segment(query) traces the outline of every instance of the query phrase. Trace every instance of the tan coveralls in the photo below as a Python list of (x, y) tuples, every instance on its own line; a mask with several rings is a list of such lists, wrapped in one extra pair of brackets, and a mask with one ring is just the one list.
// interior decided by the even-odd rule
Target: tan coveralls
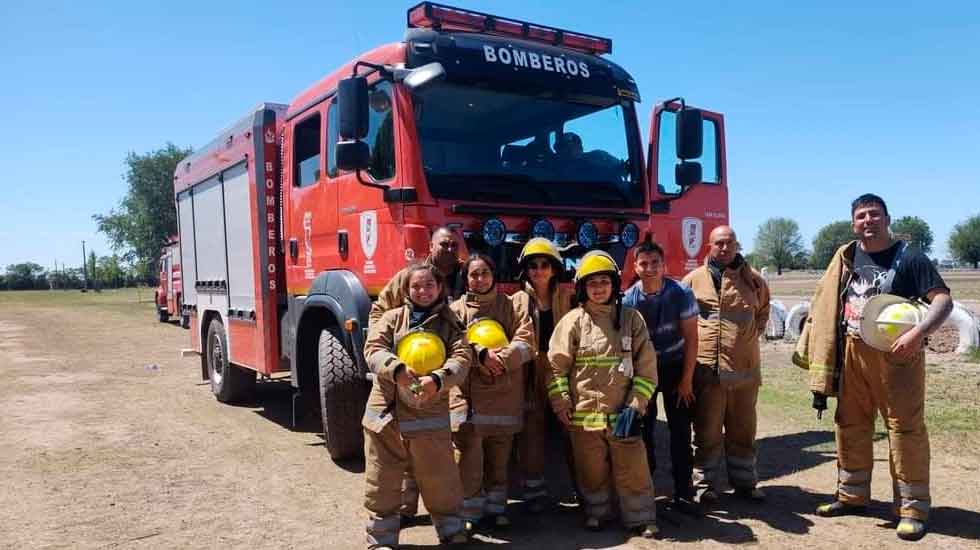
[(838, 469), (837, 500), (852, 505), (868, 505), (870, 499), (873, 464), (873, 435), (876, 415), (880, 412), (885, 421), (890, 446), (889, 463), (893, 486), (893, 502), (899, 517), (928, 520), (931, 502), (929, 485), (930, 445), (924, 417), (925, 363), (924, 350), (905, 363), (896, 360), (888, 353), (879, 351), (865, 344), (859, 337), (848, 335), (839, 343), (835, 330), (841, 321), (846, 291), (852, 276), (855, 241), (838, 249), (814, 296), (810, 317), (798, 346), (797, 362), (802, 357), (809, 369), (817, 375), (834, 370), (835, 358), (839, 357), (843, 365), (835, 416)]
[[(537, 351), (533, 363), (528, 364), (525, 370), (526, 408), (524, 429), (518, 436), (517, 440), (520, 469), (524, 477), (523, 484), (523, 496), (526, 501), (546, 497), (548, 493), (545, 479), (548, 414), (550, 414), (550, 403), (548, 397), (548, 385), (551, 380), (551, 370), (546, 351), (541, 351), (539, 313), (534, 288), (529, 284), (525, 284), (523, 289), (515, 293), (512, 297), (516, 309), (529, 315), (533, 322)], [(574, 292), (570, 289), (557, 285), (551, 296), (551, 309), (554, 327), (571, 308)]]
[(549, 344), (548, 356), (554, 377), (549, 386), (549, 395), (555, 414), (572, 411), (571, 435), (577, 479), (584, 499), (587, 518), (603, 519), (610, 511), (610, 477), (618, 495), (622, 520), (627, 527), (645, 526), (656, 521), (655, 497), (644, 444), (640, 435), (620, 440), (612, 434), (619, 412), (627, 405), (644, 412), (657, 384), (656, 357), (645, 322), (638, 312), (630, 308), (622, 309), (620, 331), (614, 329), (615, 306), (588, 303), (569, 312), (556, 326)]
[(686, 275), (682, 282), (691, 287), (699, 305), (697, 365), (694, 378), (695, 400), (693, 485), (698, 496), (713, 488), (715, 475), (724, 452), (730, 486), (736, 489), (753, 489), (758, 482), (756, 467), (756, 437), (757, 425), (756, 406), (761, 379), (759, 337), (764, 330), (769, 316), (769, 289), (764, 280), (743, 260), (740, 267), (723, 269), (720, 294), (716, 290), (707, 264)]
[[(386, 311), (400, 307), (406, 303), (407, 296), (406, 292), (407, 288), (408, 268), (406, 267), (398, 272), (385, 286), (372, 304), (369, 314), (369, 328), (377, 322)], [(401, 514), (407, 517), (418, 515), (419, 487), (409, 466), (403, 484), (403, 501)], [(444, 280), (444, 292), (450, 301), (461, 295), (463, 282), (461, 276), (463, 264), (463, 260), (459, 260), (454, 272), (455, 276), (454, 280)], [(431, 256), (427, 256), (423, 261), (424, 264), (431, 264)]]
[(516, 310), (510, 298), (494, 290), (485, 294), (468, 293), (450, 305), (465, 327), (477, 319), (488, 318), (500, 322), (510, 341), (510, 345), (495, 351), (507, 370), (504, 374), (494, 377), (478, 368), (479, 358), (488, 350), (477, 344), (471, 344), (474, 350), (474, 363), (467, 380), (449, 394), (454, 446), (463, 486), (463, 519), (476, 522), (485, 514), (493, 516), (503, 514), (506, 510), (508, 482), (508, 468), (514, 437), (521, 429), (523, 418), (524, 396), (522, 365), (532, 360), (533, 332), (530, 318)]
[(433, 373), (441, 382), (440, 392), (428, 402), (422, 403), (407, 389), (399, 387), (395, 381), (396, 370), (405, 367), (393, 352), (397, 342), (410, 328), (410, 305), (388, 311), (370, 328), (364, 351), (365, 358), (375, 377), (362, 423), (365, 431), (366, 481), (365, 506), (368, 510), (367, 539), (369, 546), (398, 544), (402, 484), (406, 469), (412, 468), (440, 540), (448, 539), (464, 528), (459, 514), (462, 506), (462, 487), (453, 454), (449, 413), (449, 390), (465, 381), (471, 360), (471, 352), (465, 341), (459, 321), (444, 303), (438, 303), (418, 327), (439, 334), (446, 346), (448, 357), (443, 366)]

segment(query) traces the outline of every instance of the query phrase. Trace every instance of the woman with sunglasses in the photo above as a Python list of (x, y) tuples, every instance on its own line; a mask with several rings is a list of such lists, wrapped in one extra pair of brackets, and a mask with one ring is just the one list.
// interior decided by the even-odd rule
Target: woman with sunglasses
[(467, 380), (450, 394), (451, 415), (455, 453), (463, 486), (463, 506), (461, 515), (471, 530), (484, 516), (493, 527), (506, 527), (511, 524), (506, 514), (509, 463), (514, 437), (521, 429), (523, 422), (524, 394), (522, 366), (533, 358), (533, 333), (531, 321), (526, 312), (518, 311), (509, 297), (497, 290), (493, 261), (487, 255), (475, 253), (463, 265), (462, 273), (466, 286), (467, 293), (449, 306), (466, 328), (467, 341), (473, 347), (474, 365)]
[(528, 240), (519, 257), (520, 277), (523, 288), (512, 296), (515, 306), (531, 318), (536, 335), (535, 339), (537, 354), (534, 361), (525, 366), (526, 396), (525, 430), (518, 436), (518, 452), (521, 470), (524, 477), (524, 498), (530, 512), (539, 513), (544, 509), (548, 494), (545, 479), (547, 428), (550, 407), (547, 391), (550, 374), (550, 368), (547, 357), (548, 345), (554, 326), (573, 307), (574, 295), (573, 290), (559, 286), (560, 274), (564, 272), (563, 261), (556, 246), (548, 239), (539, 237)]

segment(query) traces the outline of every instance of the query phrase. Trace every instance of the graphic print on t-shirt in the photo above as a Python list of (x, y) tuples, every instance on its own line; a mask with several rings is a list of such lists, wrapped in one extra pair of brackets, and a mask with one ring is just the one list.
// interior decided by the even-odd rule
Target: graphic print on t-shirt
[(866, 265), (855, 266), (854, 276), (847, 290), (847, 297), (844, 309), (844, 315), (848, 325), (849, 332), (857, 333), (863, 308), (869, 299), (881, 293), (881, 285), (888, 273), (888, 269), (869, 261)]

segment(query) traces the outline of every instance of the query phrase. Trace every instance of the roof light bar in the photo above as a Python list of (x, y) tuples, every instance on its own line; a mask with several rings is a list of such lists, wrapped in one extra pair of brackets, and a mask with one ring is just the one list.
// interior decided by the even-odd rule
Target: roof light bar
[(600, 37), (488, 14), (430, 2), (421, 2), (407, 11), (407, 24), (409, 28), (430, 28), (435, 30), (480, 32), (503, 36), (511, 36), (567, 48), (596, 55), (608, 54), (612, 52), (612, 40)]

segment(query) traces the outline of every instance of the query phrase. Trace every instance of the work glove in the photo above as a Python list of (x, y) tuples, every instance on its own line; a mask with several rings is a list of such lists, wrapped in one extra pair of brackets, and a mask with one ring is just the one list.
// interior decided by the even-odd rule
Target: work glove
[(619, 439), (623, 439), (640, 436), (640, 419), (642, 415), (634, 407), (625, 407), (620, 413), (614, 426), (613, 435)]

